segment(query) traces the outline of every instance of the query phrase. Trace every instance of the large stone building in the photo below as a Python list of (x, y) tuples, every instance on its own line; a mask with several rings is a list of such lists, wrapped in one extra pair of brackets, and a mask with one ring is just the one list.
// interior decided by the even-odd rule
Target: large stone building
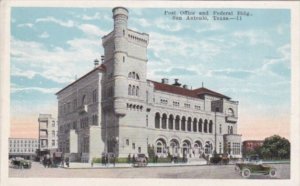
[(38, 139), (32, 138), (9, 138), (9, 158), (16, 157), (22, 157), (28, 159), (33, 159), (36, 155), (36, 151), (38, 148)]
[(238, 102), (226, 96), (203, 87), (195, 89), (190, 89), (182, 85), (176, 80), (174, 84), (170, 84), (166, 78), (159, 82), (152, 81), (147, 79), (147, 48), (149, 41), (149, 35), (132, 30), (127, 27), (128, 12), (126, 8), (118, 7), (113, 9), (114, 28), (112, 32), (101, 38), (104, 49), (104, 55), (101, 65), (96, 64), (95, 68), (57, 93), (58, 105), (59, 147), (61, 151), (77, 155), (82, 160), (90, 160), (94, 157), (99, 157), (102, 153), (111, 152), (116, 153), (118, 157), (126, 157), (130, 154), (139, 153), (147, 153), (147, 146), (153, 146), (158, 156), (165, 156), (169, 153), (176, 156), (186, 155), (199, 157), (200, 154), (210, 155), (215, 151), (219, 153), (228, 153), (233, 157), (241, 157), (241, 135), (237, 134)]
[(53, 118), (51, 114), (39, 114), (38, 120), (39, 124), (39, 149), (41, 153), (41, 154), (46, 153), (57, 151), (58, 145), (58, 136), (57, 138), (58, 130), (58, 126), (56, 120)]

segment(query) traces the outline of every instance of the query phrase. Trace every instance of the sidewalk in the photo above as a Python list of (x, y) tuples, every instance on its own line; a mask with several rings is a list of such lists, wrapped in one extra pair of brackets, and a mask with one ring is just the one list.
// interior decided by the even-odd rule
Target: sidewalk
[[(106, 165), (106, 166), (99, 163), (94, 163), (94, 164), (92, 167), (90, 163), (83, 163), (75, 162), (71, 162), (69, 167), (64, 166), (64, 167), (61, 168), (72, 169), (99, 169), (114, 168), (129, 168), (133, 167), (133, 165), (128, 163), (121, 163), (115, 164), (115, 166), (112, 164), (111, 163)], [(189, 166), (194, 166), (207, 165), (207, 163), (205, 162), (192, 162), (190, 163), (148, 163), (146, 167), (172, 167)]]

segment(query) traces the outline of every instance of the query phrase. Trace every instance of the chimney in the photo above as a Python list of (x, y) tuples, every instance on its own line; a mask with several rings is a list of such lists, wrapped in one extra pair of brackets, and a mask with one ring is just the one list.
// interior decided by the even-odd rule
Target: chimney
[(94, 61), (94, 67), (95, 69), (98, 65), (99, 67), (99, 61), (100, 60), (96, 59)]
[(181, 86), (181, 85), (178, 81), (178, 79), (174, 79), (175, 81), (176, 82), (172, 85), (177, 86)]
[(162, 78), (162, 83), (164, 84), (168, 84), (168, 79), (166, 78)]

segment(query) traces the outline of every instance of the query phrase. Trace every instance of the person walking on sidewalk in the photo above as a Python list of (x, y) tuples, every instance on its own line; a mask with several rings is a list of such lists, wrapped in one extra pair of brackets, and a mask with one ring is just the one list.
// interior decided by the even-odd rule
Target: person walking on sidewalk
[(66, 161), (65, 159), (66, 163), (66, 165), (69, 169), (69, 157), (66, 157)]
[(129, 153), (127, 160), (127, 161), (130, 165), (131, 161), (131, 154)]

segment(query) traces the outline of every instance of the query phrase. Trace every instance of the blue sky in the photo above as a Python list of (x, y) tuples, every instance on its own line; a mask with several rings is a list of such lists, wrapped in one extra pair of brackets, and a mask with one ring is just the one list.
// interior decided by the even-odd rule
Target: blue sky
[[(262, 127), (262, 131), (266, 131), (271, 127), (276, 128), (275, 133), (289, 124), (290, 102), (290, 14), (289, 10), (276, 9), (183, 9), (197, 11), (207, 11), (219, 10), (228, 11), (245, 10), (250, 12), (253, 16), (243, 17), (243, 21), (185, 21), (176, 21), (163, 14), (165, 10), (174, 10), (178, 12), (182, 9), (129, 8), (129, 28), (149, 34), (150, 40), (148, 51), (148, 79), (160, 81), (161, 78), (166, 77), (172, 82), (174, 78), (179, 78), (181, 83), (197, 88), (204, 82), (204, 86), (240, 101), (239, 112), (239, 127), (242, 133), (253, 130), (257, 127)], [(56, 115), (57, 104), (55, 93), (74, 80), (76, 75), (78, 78), (93, 68), (93, 60), (100, 57), (103, 53), (101, 37), (110, 32), (113, 27), (111, 8), (12, 8), (11, 15), (11, 103), (12, 123), (17, 130), (17, 123), (21, 120), (28, 120), (27, 125), (36, 125), (38, 113), (51, 113)], [(288, 137), (288, 131), (281, 134)], [(250, 138), (251, 133), (243, 135)], [(261, 136), (270, 134), (264, 132)]]

